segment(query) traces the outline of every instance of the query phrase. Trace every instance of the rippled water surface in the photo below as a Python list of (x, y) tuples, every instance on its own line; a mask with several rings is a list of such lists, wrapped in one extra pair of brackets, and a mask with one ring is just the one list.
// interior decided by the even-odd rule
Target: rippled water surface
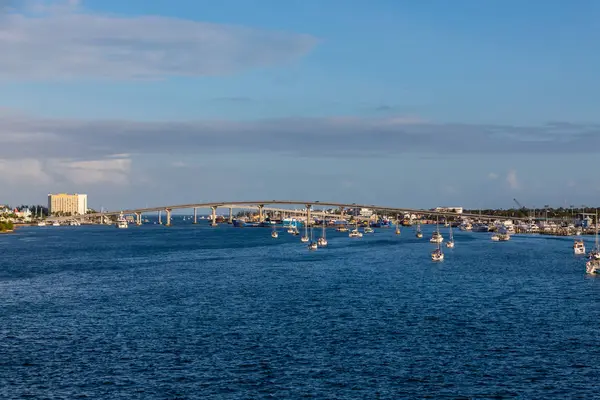
[(572, 239), (516, 235), (507, 243), (490, 242), (488, 234), (456, 232), (456, 249), (446, 251), (446, 261), (436, 264), (428, 258), (433, 246), (424, 239), (415, 239), (412, 229), (406, 228), (398, 238), (391, 229), (379, 229), (361, 239), (349, 239), (345, 233), (329, 232), (329, 248), (310, 252), (295, 238), (282, 231), (279, 239), (271, 239), (269, 229), (236, 229), (225, 225), (215, 228), (179, 224), (169, 228), (153, 225), (120, 230), (110, 227), (31, 227), (0, 238), (0, 398), (81, 398), (139, 399), (210, 398), (226, 399), (273, 398), (513, 398), (534, 399), (597, 398), (600, 361), (600, 279), (584, 276), (584, 260), (572, 255)]

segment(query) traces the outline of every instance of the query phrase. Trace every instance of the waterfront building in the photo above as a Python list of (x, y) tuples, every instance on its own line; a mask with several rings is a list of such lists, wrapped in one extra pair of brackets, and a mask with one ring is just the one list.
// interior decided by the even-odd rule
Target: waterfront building
[(50, 215), (57, 215), (58, 213), (75, 215), (79, 214), (81, 215), (86, 214), (87, 208), (87, 194), (74, 194), (60, 193), (58, 194), (48, 194), (48, 211)]
[(437, 212), (451, 212), (461, 214), (463, 213), (463, 207), (436, 207), (435, 210)]

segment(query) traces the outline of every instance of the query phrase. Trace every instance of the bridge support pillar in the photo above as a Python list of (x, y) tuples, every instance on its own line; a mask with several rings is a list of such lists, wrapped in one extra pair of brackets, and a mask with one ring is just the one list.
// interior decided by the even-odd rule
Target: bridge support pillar
[(306, 220), (307, 225), (310, 224), (311, 224), (311, 206), (312, 205), (308, 204), (306, 206), (306, 212), (307, 222)]
[(230, 207), (229, 210), (229, 216), (228, 223), (231, 224), (233, 223), (233, 207)]
[(171, 209), (167, 209), (165, 210), (166, 214), (166, 221), (165, 226), (171, 226)]
[(158, 224), (161, 225), (162, 225), (162, 213), (159, 209), (158, 214)]
[(136, 225), (140, 226), (141, 224), (142, 226), (142, 221), (141, 214), (140, 212), (136, 212), (135, 214), (136, 218)]
[(264, 205), (258, 205), (259, 219), (259, 223), (265, 222), (264, 221), (264, 212), (263, 214)]
[(216, 219), (216, 215), (217, 207), (215, 206), (211, 206), (212, 213), (212, 217), (211, 226), (215, 227), (216, 225), (217, 227)]
[(193, 208), (193, 224), (197, 224), (197, 208)]

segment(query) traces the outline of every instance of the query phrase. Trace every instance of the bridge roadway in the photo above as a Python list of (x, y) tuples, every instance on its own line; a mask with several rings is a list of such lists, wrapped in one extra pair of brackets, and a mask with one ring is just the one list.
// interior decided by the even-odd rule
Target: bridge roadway
[(170, 212), (177, 209), (188, 209), (209, 208), (213, 209), (213, 216), (215, 209), (220, 208), (246, 209), (253, 208), (263, 208), (267, 205), (299, 205), (311, 208), (312, 215), (318, 211), (312, 209), (315, 206), (323, 207), (352, 208), (367, 208), (376, 211), (385, 211), (401, 215), (405, 213), (435, 216), (455, 216), (485, 219), (490, 219), (509, 218), (513, 220), (528, 220), (531, 218), (524, 218), (505, 216), (504, 217), (480, 214), (461, 213), (397, 207), (384, 206), (369, 204), (346, 203), (314, 201), (282, 200), (261, 200), (257, 201), (245, 201), (211, 202), (183, 204), (120, 210), (97, 213), (93, 213), (72, 217), (56, 217), (51, 220), (71, 220), (77, 218), (99, 218), (103, 216), (115, 216), (121, 214), (127, 215), (153, 212), (166, 211)]

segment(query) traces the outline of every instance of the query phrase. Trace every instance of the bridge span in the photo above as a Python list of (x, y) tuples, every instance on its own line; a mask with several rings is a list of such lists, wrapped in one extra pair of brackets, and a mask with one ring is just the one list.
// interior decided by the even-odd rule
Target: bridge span
[[(229, 208), (229, 217), (232, 218), (233, 209), (259, 209), (259, 220), (263, 221), (263, 211), (270, 210), (289, 213), (301, 213), (308, 216), (315, 215), (323, 216), (323, 211), (319, 211), (314, 208), (336, 208), (340, 209), (339, 218), (345, 218), (344, 209), (367, 208), (377, 212), (384, 212), (401, 216), (408, 214), (435, 216), (448, 216), (477, 218), (489, 220), (503, 218), (499, 216), (450, 212), (421, 209), (364, 204), (333, 202), (292, 200), (259, 200), (257, 201), (234, 201), (212, 202), (182, 204), (119, 210), (67, 217), (52, 217), (51, 220), (62, 220), (102, 218), (111, 216), (124, 215), (135, 215), (138, 223), (141, 223), (141, 215), (145, 213), (158, 212), (160, 217), (164, 211), (166, 219), (166, 225), (170, 225), (172, 211), (182, 209), (192, 209), (194, 214), (194, 222), (197, 222), (197, 210), (209, 208), (212, 212), (212, 224), (216, 225), (217, 208)], [(273, 205), (286, 206), (302, 206), (303, 210), (297, 210), (268, 207)], [(530, 218), (523, 218), (503, 216), (515, 220), (527, 220)], [(333, 214), (325, 214), (331, 216)]]

